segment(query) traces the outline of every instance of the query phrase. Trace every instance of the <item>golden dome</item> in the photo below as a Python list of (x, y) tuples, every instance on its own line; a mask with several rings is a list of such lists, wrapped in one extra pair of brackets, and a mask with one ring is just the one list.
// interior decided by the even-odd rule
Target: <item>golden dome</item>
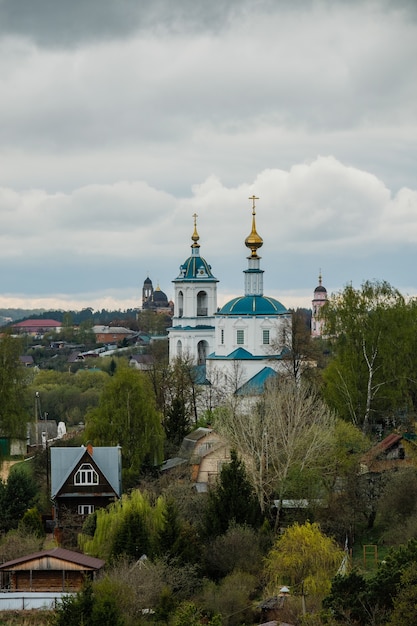
[(251, 258), (259, 258), (257, 254), (257, 250), (263, 245), (263, 241), (257, 232), (256, 229), (255, 214), (256, 216), (255, 206), (255, 202), (258, 198), (254, 195), (249, 198), (253, 202), (252, 211), (252, 229), (250, 234), (245, 240), (245, 244), (251, 251)]
[(191, 237), (193, 242), (192, 247), (195, 248), (200, 247), (198, 243), (199, 239), (199, 235), (198, 235), (196, 223), (197, 215), (196, 213), (193, 214), (194, 222), (194, 231), (192, 237)]

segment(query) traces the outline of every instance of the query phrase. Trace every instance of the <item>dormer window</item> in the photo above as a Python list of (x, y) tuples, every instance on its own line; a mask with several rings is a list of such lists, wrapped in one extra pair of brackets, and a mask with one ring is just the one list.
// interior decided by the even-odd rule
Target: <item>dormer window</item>
[(91, 464), (85, 463), (80, 466), (74, 477), (74, 485), (97, 485), (99, 482), (99, 478), (97, 473)]

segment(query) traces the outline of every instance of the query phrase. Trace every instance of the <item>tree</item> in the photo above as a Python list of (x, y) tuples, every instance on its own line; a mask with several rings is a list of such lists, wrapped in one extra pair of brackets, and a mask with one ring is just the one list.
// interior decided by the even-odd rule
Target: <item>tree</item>
[(416, 618), (417, 596), (417, 571), (414, 563), (413, 565), (407, 567), (402, 574), (398, 594), (394, 599), (394, 607), (389, 620), (386, 626), (404, 626), (404, 624), (413, 624)]
[(168, 438), (175, 443), (179, 444), (190, 429), (193, 423), (197, 423), (197, 400), (196, 371), (194, 363), (188, 358), (177, 358), (168, 369), (164, 386), (165, 392), (165, 415), (164, 426)]
[(30, 508), (36, 494), (36, 484), (30, 475), (23, 469), (16, 467), (10, 473), (6, 483), (0, 482), (0, 529), (4, 532), (17, 528), (20, 520), (28, 508)]
[[(417, 541), (411, 539), (408, 543), (390, 551), (373, 576), (365, 578), (353, 570), (348, 576), (336, 576), (333, 581), (330, 592), (323, 602), (324, 607), (330, 609), (334, 618), (338, 623), (345, 624), (350, 623), (362, 626), (378, 624), (401, 624), (415, 623), (415, 604), (417, 553)], [(410, 623), (407, 618), (410, 604), (414, 609), (413, 618)], [(391, 615), (393, 621), (389, 621)]]
[(329, 444), (334, 426), (334, 417), (312, 387), (302, 381), (298, 384), (293, 378), (275, 380), (269, 385), (258, 405), (250, 413), (223, 411), (216, 422), (216, 428), (244, 460), (248, 478), (257, 496), (262, 512), (265, 512), (272, 496), (276, 496), (278, 500), (278, 523), (280, 504), (287, 490), (290, 473), (296, 469), (301, 474), (311, 468), (323, 468), (323, 454)]
[(105, 509), (97, 509), (95, 533), (93, 537), (86, 535), (80, 535), (79, 540), (81, 548), (88, 553), (105, 559), (122, 555), (136, 560), (147, 551), (152, 554), (156, 551), (160, 533), (164, 527), (166, 506), (164, 498), (160, 497), (152, 504), (147, 494), (143, 494), (138, 490), (133, 490), (129, 495), (125, 495), (118, 501), (113, 503)]
[(103, 391), (98, 407), (88, 412), (86, 416), (86, 425), (85, 436), (95, 445), (121, 445), (123, 467), (131, 473), (138, 472), (146, 458), (153, 465), (157, 465), (162, 462), (163, 432), (160, 413), (156, 410), (154, 395), (148, 378), (144, 373), (127, 367), (119, 367), (114, 376), (109, 379)]
[[(311, 316), (306, 309), (297, 309), (291, 312), (291, 320), (287, 320), (283, 326), (280, 341), (280, 345), (284, 345), (284, 351), (282, 364), (286, 372), (296, 380), (299, 380), (300, 375), (311, 376), (316, 369), (311, 367), (312, 363), (316, 364), (320, 357), (320, 352), (318, 348), (319, 343), (312, 339), (310, 326), (311, 322)], [(277, 353), (277, 345), (271, 347), (273, 353)]]
[(239, 459), (236, 451), (232, 449), (230, 463), (223, 464), (217, 484), (209, 491), (206, 512), (206, 535), (211, 536), (221, 535), (226, 532), (231, 523), (242, 525), (246, 524), (256, 527), (262, 523), (262, 517), (258, 502), (246, 474), (243, 462)]
[(24, 377), (25, 371), (19, 360), (22, 353), (22, 344), (20, 339), (12, 337), (10, 333), (5, 332), (0, 340), (0, 429), (3, 435), (9, 437), (23, 437), (26, 433), (26, 424), (27, 420), (24, 409), (24, 399), (26, 386)]
[(415, 301), (406, 302), (400, 292), (386, 282), (366, 281), (358, 290), (349, 285), (341, 292), (331, 297), (321, 311), (325, 321), (325, 332), (331, 339), (333, 358), (324, 372), (325, 397), (341, 416), (359, 426), (365, 433), (369, 432), (373, 423), (405, 410), (412, 404), (416, 394), (416, 342), (417, 306)]
[[(334, 540), (322, 533), (318, 525), (307, 522), (303, 525), (296, 524), (287, 528), (284, 532), (276, 541), (266, 557), (265, 573), (268, 591), (273, 594), (277, 594), (284, 583), (290, 585), (291, 592), (302, 596), (304, 603), (306, 594), (324, 596), (331, 589), (331, 581), (342, 561), (344, 553), (337, 545)], [(305, 614), (305, 605), (302, 610)]]
[(221, 579), (235, 570), (252, 574), (257, 576), (261, 567), (262, 559), (260, 536), (253, 528), (246, 526), (231, 525), (225, 533), (215, 538), (206, 545), (205, 554), (205, 565), (206, 571), (209, 577), (215, 580)]

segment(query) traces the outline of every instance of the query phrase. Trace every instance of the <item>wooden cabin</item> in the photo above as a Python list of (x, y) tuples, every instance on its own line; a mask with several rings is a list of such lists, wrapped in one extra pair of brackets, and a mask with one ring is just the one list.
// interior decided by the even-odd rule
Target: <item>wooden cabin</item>
[(103, 560), (61, 548), (57, 547), (28, 555), (3, 563), (0, 567), (1, 588), (11, 591), (26, 592), (76, 592), (80, 590), (86, 577), (93, 579), (105, 564)]

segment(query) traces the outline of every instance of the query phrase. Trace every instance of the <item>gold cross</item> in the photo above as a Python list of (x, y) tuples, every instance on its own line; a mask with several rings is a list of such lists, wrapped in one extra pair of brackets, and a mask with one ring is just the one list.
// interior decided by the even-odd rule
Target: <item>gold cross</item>
[(198, 216), (195, 212), (192, 216), (194, 219), (194, 228), (196, 225), (196, 220)]
[(259, 198), (254, 195), (248, 198), (251, 200), (252, 200), (253, 204), (252, 206), (252, 210), (253, 216), (255, 213), (255, 201), (259, 199)]

